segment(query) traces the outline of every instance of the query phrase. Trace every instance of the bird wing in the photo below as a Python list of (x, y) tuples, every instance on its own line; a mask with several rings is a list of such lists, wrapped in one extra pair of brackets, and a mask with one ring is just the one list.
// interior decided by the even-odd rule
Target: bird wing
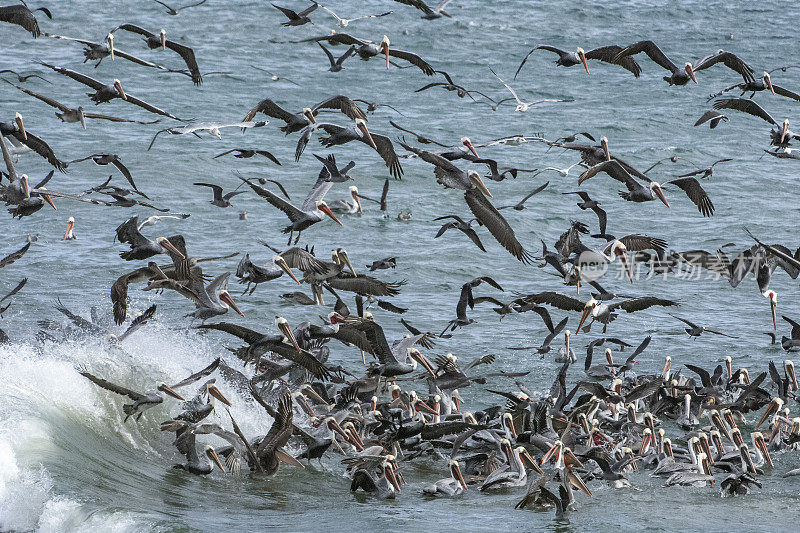
[[(0, 8), (0, 21), (18, 25), (30, 32), (35, 39), (42, 35), (37, 21), (31, 10), (27, 6), (20, 4)], [(53, 18), (50, 11), (45, 8), (39, 8), (51, 19)]]
[(21, 137), (17, 137), (20, 142), (42, 157), (47, 160), (49, 164), (62, 172), (65, 172), (68, 164), (58, 159), (52, 149), (45, 141), (29, 132), (26, 132), (27, 136), (27, 139), (22, 139)]
[(570, 311), (583, 311), (585, 304), (579, 300), (563, 294), (551, 291), (546, 291), (535, 294), (532, 294), (524, 297), (525, 300), (531, 303), (550, 305), (559, 309)]
[(594, 165), (585, 171), (579, 176), (578, 185), (593, 177), (599, 173), (604, 172), (614, 179), (623, 183), (631, 191), (641, 188), (642, 186), (623, 166), (619, 161), (614, 159), (602, 162)]
[(647, 336), (627, 359), (626, 364), (632, 363), (638, 355), (642, 353), (647, 347), (651, 341), (652, 336)]
[(129, 336), (137, 330), (143, 326), (154, 316), (156, 309), (156, 305), (154, 304), (134, 319), (124, 333), (118, 337), (118, 341), (120, 342)]
[(639, 77), (641, 72), (641, 68), (635, 60), (635, 59), (629, 56), (622, 57), (619, 61), (614, 60), (623, 48), (617, 45), (610, 45), (591, 50), (585, 53), (586, 60), (593, 59), (620, 66), (633, 73), (635, 77)]
[(506, 220), (484, 195), (476, 188), (466, 191), (464, 196), (467, 204), (473, 214), (481, 225), (485, 226), (498, 242), (518, 260), (526, 264), (531, 262), (532, 258), (519, 242), (516, 237), (513, 230)]
[(711, 380), (711, 376), (708, 371), (707, 371), (701, 367), (692, 364), (686, 363), (684, 366), (695, 373), (700, 377), (702, 385), (705, 387), (710, 387), (712, 384)]
[(11, 297), (19, 292), (24, 286), (27, 282), (29, 278), (23, 278), (12, 290), (0, 299), (0, 303)]
[(196, 86), (202, 84), (202, 78), (196, 59), (195, 54), (192, 48), (167, 40), (165, 46), (180, 55), (186, 64), (191, 76), (193, 82)]
[(208, 366), (177, 383), (171, 386), (172, 389), (176, 389), (180, 387), (194, 383), (202, 378), (206, 377), (212, 373), (218, 368), (222, 358), (218, 358), (208, 365)]
[(800, 95), (784, 88), (773, 84), (772, 87), (776, 94), (793, 99), (800, 102)]
[(659, 253), (663, 253), (666, 249), (667, 245), (666, 241), (662, 239), (638, 234), (631, 234), (619, 239), (625, 246), (628, 251), (641, 251), (651, 249)]
[(315, 184), (309, 192), (301, 206), (301, 210), (306, 211), (312, 211), (316, 209), (316, 201), (322, 201), (333, 185), (334, 182), (324, 179), (324, 171), (317, 180)]
[(746, 83), (754, 81), (753, 70), (749, 65), (740, 58), (731, 52), (722, 51), (717, 53), (709, 55), (702, 59), (695, 65), (693, 65), (693, 70), (696, 71), (706, 69), (720, 62), (741, 75)]
[(94, 383), (102, 388), (115, 393), (126, 396), (135, 401), (145, 398), (143, 394), (113, 383), (98, 377), (86, 371), (79, 371), (79, 373)]
[(402, 4), (411, 6), (421, 11), (427, 15), (435, 15), (436, 13), (422, 0), (393, 0)]
[(114, 321), (118, 325), (122, 324), (126, 318), (127, 310), (127, 304), (128, 284), (146, 281), (155, 276), (162, 277), (158, 274), (163, 274), (153, 262), (152, 264), (122, 275), (111, 285), (110, 295), (113, 306)]
[(286, 444), (291, 436), (293, 431), (293, 421), (292, 400), (290, 395), (286, 392), (280, 400), (273, 423), (265, 437), (261, 441), (256, 450), (256, 455), (260, 458), (271, 455)]
[(343, 95), (338, 95), (329, 98), (318, 103), (311, 107), (312, 111), (315, 116), (318, 114), (320, 109), (331, 109), (338, 110), (344, 114), (352, 120), (361, 119), (366, 121), (366, 116), (359, 106), (351, 99)]
[(39, 94), (14, 84), (9, 81), (4, 79), (8, 83), (19, 90), (27, 94), (44, 102), (52, 107), (56, 108), (63, 112), (69, 111), (71, 109), (66, 106), (60, 103), (55, 100), (45, 96)]
[(541, 49), (553, 52), (561, 56), (567, 53), (566, 52), (552, 46), (546, 45), (539, 45), (528, 52), (525, 57), (520, 64), (518, 68), (515, 73), (514, 78), (515, 79), (528, 59), (531, 54), (538, 49)]
[(0, 262), (0, 268), (10, 265), (20, 259), (27, 252), (31, 245), (31, 243), (29, 242), (20, 249), (4, 257)]
[(721, 113), (716, 111), (710, 110), (704, 113), (696, 122), (693, 126), (699, 126), (710, 120), (717, 118), (727, 119), (727, 117)]
[(434, 70), (433, 67), (419, 56), (413, 53), (390, 48), (389, 53), (390, 56), (402, 59), (407, 61), (421, 69), (426, 75), (430, 76), (434, 74)]
[(132, 186), (134, 190), (138, 191), (138, 189), (129, 170), (122, 162), (118, 157), (112, 157), (111, 164), (118, 169)]
[(400, 287), (406, 283), (405, 281), (395, 282), (385, 282), (369, 276), (361, 275), (354, 277), (350, 274), (342, 272), (337, 276), (326, 281), (334, 289), (347, 291), (366, 296), (397, 296), (400, 292)]
[(696, 178), (690, 177), (685, 177), (669, 181), (667, 183), (675, 185), (682, 189), (687, 195), (692, 202), (696, 205), (703, 216), (708, 217), (712, 216), (714, 212), (714, 206), (706, 192)]
[(143, 108), (149, 112), (168, 117), (176, 120), (180, 120), (175, 116), (148, 103), (133, 96), (129, 93), (125, 93), (127, 97), (125, 101)]
[(222, 187), (218, 185), (214, 184), (205, 183), (199, 182), (195, 182), (194, 185), (198, 186), (202, 186), (209, 187), (213, 190), (213, 194), (214, 200), (221, 200), (223, 191)]
[(678, 71), (678, 68), (663, 52), (653, 41), (645, 40), (633, 44), (625, 48), (618, 53), (614, 59), (614, 62), (618, 63), (622, 61), (625, 57), (634, 55), (643, 52), (647, 54), (650, 59), (663, 68), (672, 72)]
[(61, 74), (71, 78), (78, 82), (93, 88), (98, 91), (106, 86), (103, 83), (90, 77), (69, 69), (54, 66), (46, 63), (41, 64)]
[(294, 118), (293, 114), (283, 109), (272, 100), (267, 98), (255, 105), (244, 117), (243, 121), (251, 121), (259, 111), (270, 117), (278, 119), (288, 123)]
[(566, 326), (568, 322), (568, 317), (565, 317), (562, 321), (557, 324), (553, 330), (547, 335), (542, 343), (543, 348), (550, 345), (554, 338), (561, 333)]
[[(371, 136), (376, 146), (376, 150), (385, 162), (390, 171), (390, 174), (396, 179), (401, 179), (403, 174), (403, 170), (398, 157), (391, 141), (388, 137), (381, 135), (372, 133)], [(363, 142), (367, 143), (366, 139), (361, 138)]]
[(713, 105), (714, 109), (731, 109), (747, 113), (760, 118), (771, 124), (778, 126), (778, 122), (766, 111), (761, 106), (751, 99), (737, 98), (723, 98), (715, 101)]
[(240, 177), (240, 179), (246, 183), (260, 196), (269, 202), (270, 204), (284, 212), (293, 223), (297, 221), (305, 218), (306, 214), (302, 211), (276, 194), (253, 183), (248, 179)]
[(322, 48), (326, 55), (330, 63), (331, 67), (333, 67), (336, 65), (336, 61), (331, 53), (325, 46), (320, 43), (322, 42), (317, 41), (317, 45), (318, 44), (320, 48)]
[(669, 315), (676, 319), (684, 323), (691, 328), (696, 328), (699, 327), (695, 324), (686, 319), (679, 317), (675, 315)]
[(264, 337), (264, 334), (234, 323), (220, 322), (221, 323), (206, 324), (202, 324), (197, 327), (200, 329), (211, 329), (225, 332), (241, 339), (248, 344), (252, 344), (258, 341)]
[(676, 306), (679, 304), (673, 301), (656, 297), (642, 297), (640, 298), (630, 299), (610, 305), (611, 310), (620, 309), (630, 313), (646, 309), (653, 306)]

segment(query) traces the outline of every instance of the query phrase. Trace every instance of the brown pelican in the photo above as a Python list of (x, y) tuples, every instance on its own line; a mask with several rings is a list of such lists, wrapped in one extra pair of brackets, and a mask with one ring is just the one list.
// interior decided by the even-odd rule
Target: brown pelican
[(322, 109), (338, 110), (353, 120), (360, 119), (366, 120), (366, 116), (357, 103), (342, 95), (336, 95), (293, 114), (283, 109), (272, 100), (268, 98), (261, 101), (246, 114), (243, 121), (250, 121), (260, 112), (270, 117), (283, 121), (287, 124), (280, 130), (288, 134), (299, 131), (316, 122), (316, 117)]
[(146, 259), (158, 254), (170, 253), (175, 254), (185, 259), (185, 255), (168, 239), (164, 237), (160, 237), (153, 241), (141, 234), (138, 228), (138, 215), (135, 215), (124, 222), (116, 228), (116, 236), (119, 242), (129, 244), (131, 249), (120, 253), (120, 257), (127, 261)]
[(47, 8), (42, 7), (31, 10), (26, 5), (20, 4), (10, 6), (0, 7), (0, 22), (5, 22), (18, 25), (31, 33), (34, 38), (38, 38), (41, 34), (39, 26), (34, 14), (37, 11), (42, 11), (48, 18), (52, 20), (52, 14)]
[(174, 16), (178, 16), (179, 12), (185, 9), (199, 6), (205, 3), (208, 0), (202, 0), (196, 3), (183, 6), (176, 8), (174, 8), (159, 0), (153, 0), (157, 3), (161, 5), (166, 8), (168, 14)]
[(500, 441), (500, 445), (508, 461), (508, 465), (493, 471), (486, 478), (479, 489), (482, 491), (502, 489), (513, 487), (517, 487), (525, 485), (527, 481), (527, 474), (523, 458), (535, 469), (539, 467), (526, 449), (520, 446), (513, 450), (508, 439), (504, 438)]
[(163, 393), (179, 400), (186, 401), (173, 388), (162, 382), (157, 385), (156, 391), (140, 393), (98, 377), (84, 370), (78, 372), (100, 387), (109, 391), (128, 397), (134, 403), (128, 404), (124, 404), (122, 408), (125, 415), (124, 423), (132, 416), (138, 421), (146, 410), (161, 404), (164, 400)]
[(87, 93), (91, 100), (98, 104), (108, 102), (115, 98), (119, 98), (134, 105), (141, 107), (150, 112), (171, 118), (177, 120), (181, 120), (173, 115), (151, 105), (127, 93), (123, 90), (121, 82), (116, 78), (111, 85), (105, 85), (92, 78), (68, 69), (51, 65), (46, 63), (41, 64), (57, 72), (73, 79), (96, 90), (96, 93)]
[(728, 122), (729, 118), (725, 115), (717, 111), (709, 110), (704, 113), (695, 123), (694, 126), (699, 126), (707, 122), (709, 122), (710, 129), (714, 129), (718, 126), (720, 122)]
[(82, 107), (72, 108), (60, 103), (53, 99), (39, 94), (24, 88), (11, 84), (16, 88), (29, 95), (40, 100), (50, 106), (57, 109), (62, 112), (56, 112), (55, 114), (62, 122), (69, 123), (75, 123), (80, 122), (85, 131), (86, 125), (85, 119), (96, 119), (107, 120), (113, 122), (123, 122), (141, 124), (153, 124), (158, 122), (159, 120), (145, 122), (93, 113), (86, 113)]
[(62, 240), (75, 240), (76, 238), (73, 232), (74, 228), (74, 224), (75, 220), (71, 215), (68, 219), (66, 229)]
[(280, 24), (285, 27), (294, 26), (300, 26), (312, 22), (308, 16), (320, 6), (317, 2), (313, 2), (312, 5), (299, 13), (287, 8), (279, 6), (273, 3), (272, 6), (282, 12), (289, 20)]
[(7, 73), (13, 74), (17, 79), (19, 83), (24, 83), (28, 80), (32, 78), (37, 78), (47, 83), (52, 85), (52, 82), (50, 82), (38, 74), (22, 75), (15, 71), (11, 69), (0, 69), (0, 74)]
[[(121, 157), (115, 154), (110, 154), (96, 153), (82, 158), (70, 161), (69, 164), (72, 164), (89, 160), (91, 159), (97, 165), (102, 166), (113, 165), (123, 175), (133, 188), (133, 190), (141, 195), (145, 198), (149, 199), (149, 197), (140, 192), (133, 179), (131, 172), (123, 163)], [(108, 181), (104, 185), (91, 189), (94, 191), (100, 192), (107, 187)]]
[(162, 48), (162, 50), (168, 48), (180, 55), (188, 67), (193, 82), (196, 86), (202, 84), (202, 78), (195, 56), (193, 49), (166, 39), (165, 30), (161, 29), (158, 35), (152, 33), (140, 27), (130, 24), (124, 24), (111, 31), (113, 32), (119, 29), (139, 34), (143, 36), (148, 48), (153, 49)]
[(446, 496), (450, 497), (459, 495), (468, 489), (462, 474), (458, 461), (450, 460), (449, 465), (450, 477), (442, 479), (422, 488), (423, 494), (430, 496)]
[(84, 45), (86, 47), (83, 52), (85, 57), (84, 63), (91, 60), (99, 60), (94, 66), (97, 68), (105, 57), (110, 57), (112, 61), (117, 57), (124, 59), (143, 66), (166, 71), (165, 67), (139, 58), (120, 50), (114, 46), (114, 38), (113, 33), (109, 33), (106, 37), (105, 42), (99, 43), (81, 39), (68, 37), (60, 35), (45, 33), (46, 37), (77, 42)]
[(0, 199), (15, 206), (9, 209), (10, 214), (18, 217), (27, 216), (34, 213), (43, 207), (45, 201), (56, 209), (47, 191), (42, 190), (53, 174), (52, 170), (35, 188), (38, 192), (32, 191), (26, 174), (18, 175), (1, 129), (0, 129), (0, 146), (6, 166), (9, 185), (0, 185)]
[(273, 475), (277, 473), (281, 462), (302, 467), (300, 463), (283, 449), (293, 432), (293, 415), (291, 394), (286, 393), (280, 400), (273, 423), (265, 437), (258, 444), (255, 453), (262, 472), (267, 475)]
[(671, 85), (685, 85), (690, 81), (697, 83), (695, 71), (708, 68), (720, 62), (741, 75), (746, 82), (754, 81), (753, 70), (742, 60), (732, 53), (721, 50), (698, 61), (696, 67), (691, 62), (686, 62), (683, 69), (674, 64), (653, 41), (640, 41), (621, 50), (614, 58), (615, 63), (621, 61), (625, 58), (642, 52), (646, 53), (651, 60), (663, 68), (671, 72), (670, 76), (662, 78)]
[(299, 241), (302, 231), (322, 220), (326, 216), (330, 217), (341, 226), (343, 225), (323, 200), (328, 191), (334, 182), (319, 179), (307, 196), (300, 208), (295, 206), (272, 192), (257, 185), (250, 180), (240, 177), (240, 179), (249, 185), (254, 192), (285, 213), (292, 223), (281, 231), (285, 234), (289, 233), (289, 244), (291, 244), (294, 232), (298, 232), (295, 242)]
[(343, 64), (345, 60), (346, 60), (355, 53), (355, 46), (351, 46), (347, 51), (338, 58), (335, 59), (332, 54), (321, 42), (316, 42), (319, 46), (325, 53), (330, 63), (329, 72), (339, 72), (344, 69)]
[[(403, 170), (394, 148), (391, 140), (385, 136), (371, 133), (368, 129), (365, 120), (358, 118), (355, 123), (345, 127), (330, 123), (318, 123), (311, 125), (307, 128), (308, 135), (315, 129), (323, 129), (329, 136), (320, 138), (320, 143), (325, 147), (341, 145), (353, 141), (359, 141), (373, 148), (383, 159), (392, 176), (396, 179), (402, 179)], [(304, 131), (304, 137), (308, 136)]]
[(350, 186), (349, 190), (352, 200), (338, 200), (332, 201), (329, 205), (330, 209), (335, 213), (346, 214), (364, 213), (363, 212), (358, 189), (356, 186)]
[(379, 499), (392, 499), (401, 491), (400, 484), (396, 476), (392, 463), (394, 456), (388, 455), (386, 456), (373, 456), (359, 457), (347, 460), (352, 471), (351, 492), (355, 492), (360, 489)]
[(623, 49), (621, 46), (611, 45), (598, 48), (586, 52), (579, 46), (575, 52), (565, 51), (549, 45), (539, 45), (531, 50), (525, 57), (519, 66), (514, 77), (515, 79), (529, 57), (533, 52), (540, 49), (555, 53), (560, 57), (556, 62), (557, 66), (571, 67), (577, 65), (582, 64), (589, 75), (587, 60), (592, 59), (620, 66), (633, 73), (638, 78), (641, 72), (641, 68), (633, 58), (626, 57), (618, 62), (614, 59)]
[(172, 289), (193, 302), (197, 308), (194, 312), (185, 315), (205, 321), (210, 318), (224, 314), (231, 308), (241, 316), (245, 316), (235, 303), (227, 290), (228, 279), (231, 272), (226, 272), (213, 279), (207, 286), (201, 281), (180, 282), (172, 279), (151, 280), (145, 290), (151, 290)]
[(747, 113), (762, 119), (771, 124), (776, 126), (777, 130), (771, 130), (772, 145), (779, 146), (784, 146), (792, 140), (800, 139), (800, 135), (788, 130), (789, 122), (787, 118), (780, 124), (766, 111), (758, 104), (752, 100), (739, 98), (726, 98), (715, 101), (713, 105), (714, 109), (731, 109)]
[(58, 159), (52, 149), (45, 141), (31, 133), (25, 129), (23, 119), (21, 113), (15, 113), (15, 117), (13, 122), (0, 122), (0, 132), (8, 143), (14, 148), (17, 153), (23, 153), (23, 151), (31, 150), (46, 160), (50, 164), (61, 172), (66, 172), (67, 165), (69, 164)]
[[(244, 293), (249, 290), (251, 295), (260, 283), (266, 282), (280, 277), (285, 273), (289, 275), (295, 282), (300, 283), (291, 270), (282, 256), (276, 254), (272, 259), (272, 263), (264, 266), (255, 265), (250, 259), (249, 253), (242, 258), (234, 275), (239, 279), (239, 283), (247, 283)], [(252, 290), (249, 286), (254, 283)]]
[[(652, 201), (657, 199), (661, 201), (669, 208), (669, 203), (664, 195), (661, 184), (646, 177), (642, 178), (649, 183), (646, 187), (637, 181), (635, 177), (628, 172), (624, 166), (615, 160), (608, 160), (597, 164), (589, 168), (579, 177), (578, 184), (580, 185), (587, 180), (601, 172), (605, 172), (614, 179), (623, 183), (629, 191), (619, 192), (619, 196), (628, 201), (637, 202), (643, 202)], [(706, 217), (713, 216), (714, 206), (707, 194), (696, 178), (686, 177), (667, 181), (664, 185), (675, 185), (684, 191), (688, 197), (697, 207), (700, 213)]]
[[(233, 443), (239, 444), (239, 438), (236, 434), (224, 430), (216, 424), (192, 424), (179, 420), (171, 420), (161, 424), (161, 431), (176, 431), (180, 435), (175, 439), (175, 444), (179, 452), (186, 457), (186, 464), (175, 464), (173, 468), (180, 469), (196, 475), (207, 475), (211, 473), (215, 464), (224, 474), (226, 470), (213, 446), (206, 444), (203, 448), (204, 460), (197, 451), (196, 434), (211, 433)], [(240, 461), (238, 457), (231, 459), (234, 455), (229, 455), (230, 466), (237, 465)]]
[(297, 42), (326, 41), (332, 44), (356, 45), (356, 51), (361, 59), (365, 61), (380, 55), (385, 55), (387, 71), (389, 68), (389, 56), (404, 60), (419, 68), (427, 75), (433, 75), (435, 71), (432, 66), (419, 56), (413, 53), (391, 48), (389, 38), (384, 35), (380, 43), (359, 39), (344, 33), (333, 33), (333, 34), (301, 40)]
[(772, 83), (770, 72), (764, 72), (761, 77), (753, 81), (733, 85), (712, 96), (711, 98), (719, 96), (726, 92), (736, 89), (741, 90), (741, 96), (751, 91), (750, 99), (754, 97), (756, 92), (768, 90), (774, 95), (780, 95), (800, 102), (800, 94), (795, 93)]

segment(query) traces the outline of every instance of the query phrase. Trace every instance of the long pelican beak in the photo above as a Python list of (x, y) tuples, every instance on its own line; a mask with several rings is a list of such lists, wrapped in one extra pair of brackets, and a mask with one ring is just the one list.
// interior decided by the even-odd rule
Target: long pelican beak
[(357, 274), (355, 271), (353, 266), (350, 261), (346, 251), (343, 250), (337, 254), (340, 257), (342, 257), (346, 265), (349, 269), (355, 278), (356, 276), (357, 278)]
[(773, 95), (775, 95), (774, 87), (773, 86), (771, 80), (771, 76), (767, 73), (765, 73), (764, 80), (766, 83), (768, 88)]
[(173, 389), (165, 384), (163, 384), (157, 388), (159, 389), (159, 390), (172, 397), (181, 401), (187, 401)]
[(78, 113), (78, 117), (81, 124), (84, 130), (88, 129), (87, 128), (86, 126), (85, 115), (82, 107), (77, 108)]
[(164, 248), (176, 254), (182, 258), (182, 259), (186, 259), (185, 255), (179, 250), (168, 240), (165, 238), (160, 240), (159, 239), (159, 244)]
[(570, 467), (568, 475), (569, 481), (572, 486), (583, 492), (589, 496), (593, 496), (593, 494), (584, 482), (582, 478), (574, 473)]
[(207, 454), (214, 462), (220, 469), (224, 474), (226, 471), (216, 452), (213, 448), (209, 448)]
[(463, 143), (471, 152), (476, 158), (480, 158), (474, 146), (470, 140), (466, 138), (463, 142)]
[(331, 218), (341, 226), (343, 226), (342, 222), (341, 222), (327, 205), (323, 203), (318, 206), (318, 209)]
[(759, 450), (770, 467), (774, 468), (774, 465), (769, 453), (768, 449), (767, 444), (763, 436), (759, 431), (754, 434), (754, 444)]
[(467, 490), (467, 486), (465, 482), (458, 462), (452, 462), (451, 465), (451, 471), (452, 475), (459, 483), (462, 486), (463, 490)]
[(15, 121), (19, 129), (22, 136), (23, 140), (27, 141), (28, 137), (27, 138), (27, 133), (24, 127), (23, 119), (21, 114), (17, 113), (16, 113), (15, 117)]
[(474, 173), (469, 180), (480, 190), (489, 197), (493, 199), (493, 196), (484, 182), (480, 176)]
[(745, 444), (739, 447), (741, 457), (747, 468), (748, 472), (755, 475), (757, 471), (751, 457), (750, 456), (748, 447)]
[(119, 93), (120, 95), (123, 100), (127, 100), (127, 96), (125, 93), (121, 83), (119, 80), (114, 80), (114, 86)]
[(377, 147), (365, 123), (363, 122), (359, 122), (358, 126), (361, 130), (366, 136), (369, 144), (373, 149), (377, 150)]
[(544, 474), (540, 467), (535, 460), (529, 453), (527, 450), (523, 450), (520, 455), (523, 460), (527, 461), (530, 466), (540, 474)]
[[(788, 123), (789, 125), (788, 119), (785, 119), (782, 125), (780, 141), (780, 144), (783, 144), (787, 133), (788, 131)], [(20, 118), (20, 124), (21, 122), (21, 116)]]
[(208, 393), (215, 398), (221, 402), (229, 407), (232, 406), (231, 402), (224, 396), (220, 390), (215, 384), (208, 385)]
[(361, 204), (359, 195), (356, 191), (352, 191), (352, 196), (357, 205), (358, 209), (359, 214), (363, 214), (362, 204)]
[(244, 314), (235, 303), (230, 295), (227, 291), (220, 292), (219, 298), (241, 316), (244, 317)]
[(695, 75), (693, 67), (691, 63), (687, 63), (685, 66), (685, 70), (695, 84), (699, 83), (698, 82)]
[(560, 449), (561, 445), (560, 441), (556, 441), (546, 453), (542, 459), (542, 464), (545, 464), (552, 458), (558, 459), (558, 453), (560, 453)]
[(290, 276), (297, 284), (301, 283), (296, 277), (293, 273), (284, 259), (280, 258), (276, 263), (280, 269)]
[(160, 39), (162, 47), (162, 51), (166, 49), (166, 33), (164, 29), (163, 28), (160, 32)]
[(771, 292), (766, 294), (769, 298), (774, 329), (774, 331), (777, 331), (777, 299), (774, 292)]
[(388, 71), (389, 69), (389, 45), (388, 40), (384, 39), (381, 43), (381, 47), (382, 47), (385, 54), (386, 68)]
[(660, 186), (661, 185), (656, 184), (653, 188), (653, 191), (658, 198), (669, 208), (670, 208), (669, 202), (667, 200)]
[(610, 151), (609, 151), (607, 139), (603, 137), (600, 142), (603, 150), (605, 154), (606, 161), (610, 161), (611, 160)]
[(412, 350), (409, 355), (422, 365), (431, 375), (431, 376), (435, 377), (435, 373), (430, 364), (424, 356), (419, 352), (415, 350)]
[(111, 59), (113, 61), (115, 60), (114, 45), (113, 38), (113, 34), (109, 33), (107, 36), (107, 40)]
[(583, 324), (588, 317), (590, 315), (596, 304), (592, 304), (590, 305), (586, 305), (583, 310), (579, 325), (575, 332), (575, 335), (578, 335), (581, 330)]
[(302, 351), (287, 321), (283, 320), (278, 320), (278, 327), (283, 334), (288, 338), (295, 347), (300, 354)]
[[(40, 195), (53, 209), (57, 211), (57, 208), (54, 203), (50, 195), (45, 193), (39, 193)], [(39, 189), (46, 189), (43, 187)]]
[(634, 283), (632, 275), (632, 270), (626, 253), (624, 252), (619, 253), (619, 257), (625, 268), (628, 275), (629, 279), (632, 284)]
[(21, 178), (24, 193), (26, 198), (30, 198), (30, 188), (27, 175), (23, 174)]
[(779, 398), (773, 398), (758, 423), (755, 429), (758, 429), (762, 423), (779, 410), (782, 403)]
[(334, 431), (347, 441), (350, 442), (352, 438), (344, 430), (340, 425), (335, 419), (331, 419), (329, 423), (329, 428)]
[(398, 481), (395, 475), (393, 467), (388, 462), (384, 468), (384, 474), (388, 481), (389, 480), (392, 485), (397, 492), (402, 492)]
[(786, 360), (784, 364), (785, 370), (792, 382), (795, 391), (797, 391), (800, 387), (798, 387), (798, 383), (793, 362), (790, 360)]
[(68, 221), (65, 233), (62, 239), (62, 240), (66, 240), (70, 238), (72, 234), (74, 225), (74, 221), (71, 217)]
[(439, 414), (425, 402), (421, 399), (417, 398), (412, 407), (417, 411), (423, 411), (429, 414), (435, 415)]
[(665, 363), (662, 371), (660, 375), (661, 376), (666, 376), (669, 371), (671, 367), (671, 357), (667, 357), (665, 360)]
[(589, 71), (587, 62), (584, 51), (581, 49), (578, 50), (578, 55), (582, 63), (585, 68), (587, 74), (589, 74)]
[(718, 411), (714, 410), (711, 414), (711, 418), (712, 422), (722, 435), (724, 435), (731, 442), (731, 436)]

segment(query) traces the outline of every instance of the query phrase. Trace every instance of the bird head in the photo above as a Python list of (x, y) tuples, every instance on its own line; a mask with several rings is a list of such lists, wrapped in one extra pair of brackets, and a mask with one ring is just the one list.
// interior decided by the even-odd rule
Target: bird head
[(472, 185), (491, 198), (494, 197), (493, 196), (479, 174), (473, 170), (468, 170), (468, 178)]
[(365, 135), (369, 145), (376, 150), (378, 149), (371, 134), (368, 129), (365, 120), (360, 118), (356, 120), (356, 127)]
[(113, 61), (115, 60), (114, 47), (114, 38), (112, 33), (108, 33), (106, 37), (107, 43), (108, 46), (111, 59)]
[(71, 215), (68, 219), (66, 230), (62, 240), (66, 240), (74, 238), (73, 237), (74, 219)]
[(587, 62), (584, 50), (580, 47), (578, 47), (577, 50), (577, 54), (582, 63), (585, 68), (587, 74), (589, 74), (589, 71)]
[(654, 195), (660, 200), (669, 208), (670, 206), (663, 192), (661, 185), (657, 182), (654, 181), (650, 183), (650, 188)]
[(292, 343), (298, 352), (299, 353), (302, 351), (288, 322), (284, 317), (277, 317), (275, 322), (277, 327), (286, 338), (288, 340)]
[(326, 215), (331, 218), (341, 226), (343, 225), (342, 223), (336, 216), (324, 201), (320, 200), (315, 203), (317, 209)]
[(214, 448), (210, 445), (206, 445), (204, 451), (205, 455), (218, 466), (223, 473), (226, 471), (217, 454)]
[(115, 89), (119, 95), (123, 100), (127, 100), (127, 96), (125, 93), (121, 83), (119, 79), (114, 79), (113, 81), (113, 85)]
[(244, 317), (244, 314), (239, 308), (232, 298), (230, 294), (227, 290), (223, 290), (219, 291), (219, 300), (223, 302), (230, 308), (231, 308), (241, 316)]
[(19, 112), (15, 112), (15, 122), (17, 126), (17, 128), (22, 136), (23, 140), (27, 140), (27, 134), (25, 128), (24, 129), (24, 124), (22, 116)]
[(584, 322), (597, 306), (598, 302), (595, 298), (590, 298), (585, 304), (579, 324), (578, 328), (576, 330), (576, 335), (579, 333)]
[(157, 386), (157, 390), (166, 394), (181, 401), (185, 401), (185, 399), (181, 396), (173, 389), (163, 382), (159, 382)]
[(162, 46), (162, 50), (166, 50), (166, 33), (165, 29), (162, 28), (160, 31), (160, 41)]
[(693, 66), (690, 62), (686, 62), (684, 68), (684, 69), (686, 73), (692, 80), (696, 84), (698, 83), (695, 75)]
[(477, 158), (479, 158), (479, 157), (475, 148), (471, 141), (468, 137), (462, 137), (460, 140), (462, 144), (463, 145), (468, 148), (473, 155)]
[(300, 282), (291, 270), (284, 258), (280, 255), (275, 254), (272, 259), (273, 264), (280, 268), (283, 272), (289, 275), (296, 283), (300, 284)]
[(771, 77), (769, 73), (770, 72), (764, 72), (762, 78), (764, 82), (767, 86), (770, 91), (774, 96), (775, 93), (774, 88), (771, 81)]
[(773, 320), (774, 331), (777, 331), (777, 294), (774, 290), (768, 289), (762, 293), (762, 296), (768, 298), (770, 302), (771, 312)]
[(380, 50), (385, 53), (386, 67), (389, 71), (389, 58), (390, 42), (388, 36), (384, 35), (381, 41), (380, 46)]

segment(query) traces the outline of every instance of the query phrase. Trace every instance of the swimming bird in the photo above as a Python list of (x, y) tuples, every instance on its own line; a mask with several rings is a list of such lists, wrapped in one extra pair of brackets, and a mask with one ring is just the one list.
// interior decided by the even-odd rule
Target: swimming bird
[(42, 34), (34, 14), (37, 11), (42, 11), (48, 18), (52, 20), (52, 14), (49, 9), (42, 7), (37, 8), (32, 10), (23, 4), (0, 7), (0, 22), (5, 22), (21, 26), (22, 28), (31, 33), (34, 38), (37, 38)]
[(352, 200), (335, 200), (330, 203), (329, 206), (334, 213), (347, 214), (363, 213), (359, 192), (357, 186), (350, 186), (349, 190)]
[[(557, 66), (569, 67), (581, 64), (584, 66), (587, 74), (589, 74), (587, 60), (592, 59), (620, 66), (633, 73), (638, 78), (641, 72), (641, 68), (633, 58), (627, 57), (616, 60), (617, 55), (624, 49), (621, 46), (611, 45), (598, 48), (586, 52), (579, 46), (575, 52), (566, 51), (549, 45), (539, 45), (531, 50), (525, 57), (519, 66), (514, 77), (515, 79), (531, 54), (537, 50), (544, 50), (555, 53), (560, 57), (556, 62)], [(564, 142), (574, 142), (574, 140)]]
[(98, 105), (112, 100), (118, 98), (137, 106), (141, 107), (150, 112), (171, 118), (176, 120), (180, 120), (175, 116), (145, 102), (127, 93), (123, 90), (121, 82), (117, 79), (113, 80), (112, 84), (106, 85), (92, 78), (66, 68), (58, 67), (45, 63), (41, 64), (76, 81), (95, 89), (96, 93), (88, 93), (89, 98)]
[(439, 480), (432, 484), (422, 488), (423, 494), (430, 496), (445, 496), (450, 497), (459, 495), (468, 489), (464, 480), (459, 463), (451, 459), (448, 464), (450, 473), (450, 477)]
[(294, 232), (298, 232), (295, 242), (299, 241), (302, 231), (322, 220), (326, 216), (330, 217), (342, 227), (342, 223), (330, 209), (323, 199), (334, 182), (318, 179), (302, 204), (299, 208), (280, 197), (274, 193), (257, 185), (250, 180), (240, 177), (242, 181), (248, 184), (254, 192), (285, 213), (292, 223), (281, 231), (290, 235), (288, 244), (291, 244)]
[(193, 49), (191, 48), (166, 39), (166, 33), (164, 29), (161, 29), (158, 35), (152, 33), (138, 26), (131, 24), (123, 24), (111, 31), (122, 30), (142, 35), (147, 45), (151, 50), (160, 48), (165, 51), (168, 48), (181, 56), (189, 70), (190, 76), (194, 84), (198, 85), (202, 84), (202, 76), (199, 69)]
[(246, 191), (231, 191), (224, 195), (223, 194), (223, 190), (221, 186), (207, 183), (195, 182), (194, 185), (208, 187), (213, 190), (213, 198), (210, 202), (211, 204), (221, 208), (224, 208), (232, 206), (230, 199), (236, 195), (244, 193)]

